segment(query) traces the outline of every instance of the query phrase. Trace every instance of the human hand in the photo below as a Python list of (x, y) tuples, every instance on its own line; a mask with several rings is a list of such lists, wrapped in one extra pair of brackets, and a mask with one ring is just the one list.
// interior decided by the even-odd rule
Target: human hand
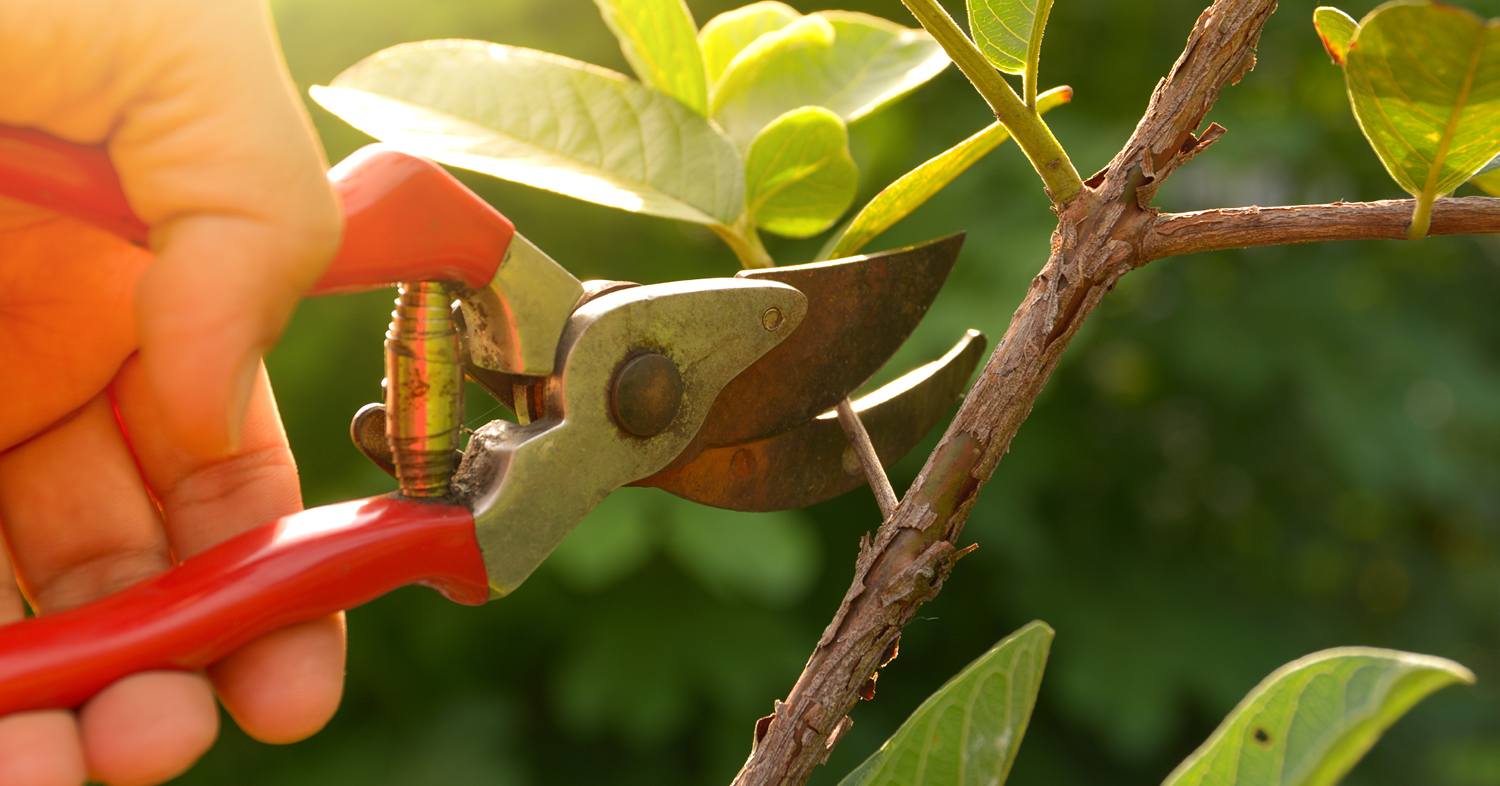
[[(6, 406), (0, 420), (0, 525), (18, 583), (39, 613), (55, 612), (127, 586), (246, 529), (300, 508), (296, 473), (258, 357), (276, 340), (296, 299), (318, 275), (337, 243), (339, 219), (319, 150), (283, 69), (264, 8), (258, 0), (8, 0), (0, 6), (0, 123), (33, 127), (76, 142), (105, 142), (132, 207), (152, 227), (150, 254), (77, 222), (10, 203), (0, 204), (0, 351)], [(208, 670), (208, 675), (151, 672), (120, 680), (78, 710), (23, 713), (0, 719), (0, 783), (18, 786), (80, 783), (87, 776), (115, 784), (154, 784), (182, 772), (210, 745), (218, 728), (213, 690), (245, 731), (266, 741), (292, 741), (317, 731), (338, 706), (343, 664), (342, 618), (332, 617), (264, 636)], [(14, 582), (0, 574), (0, 622), (19, 620), (23, 608)]]

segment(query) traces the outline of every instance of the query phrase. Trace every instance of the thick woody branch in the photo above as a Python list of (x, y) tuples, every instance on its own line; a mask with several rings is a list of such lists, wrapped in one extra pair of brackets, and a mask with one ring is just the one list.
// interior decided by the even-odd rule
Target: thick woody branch
[[(1167, 257), (1207, 251), (1335, 240), (1379, 239), (1406, 240), (1415, 200), (1385, 200), (1365, 203), (1338, 203), (1267, 208), (1253, 207), (1219, 209), (1158, 216), (1144, 236), (1139, 252), (1140, 263)], [(1429, 235), (1500, 233), (1500, 199), (1485, 197), (1439, 199), (1434, 206)]]
[(1060, 209), (1050, 258), (1035, 279), (1003, 338), (921, 473), (890, 519), (861, 544), (852, 585), (785, 702), (776, 702), (775, 713), (756, 724), (752, 753), (733, 783), (737, 786), (801, 785), (828, 754), (850, 724), (847, 714), (872, 685), (873, 676), (921, 605), (936, 595), (961, 551), (955, 545), (982, 484), (989, 478), (1077, 330), (1118, 279), (1141, 261), (1137, 250), (1157, 216), (1147, 205), (1156, 187), (1179, 165), (1202, 150), (1223, 132), (1214, 125), (1197, 138), (1194, 134), (1222, 88), (1238, 80), (1254, 63), (1253, 48), (1276, 0), (1217, 0), (1198, 20), (1181, 57), (1153, 94), (1149, 108), (1128, 143), (1105, 170), (1090, 179), (1078, 197)]

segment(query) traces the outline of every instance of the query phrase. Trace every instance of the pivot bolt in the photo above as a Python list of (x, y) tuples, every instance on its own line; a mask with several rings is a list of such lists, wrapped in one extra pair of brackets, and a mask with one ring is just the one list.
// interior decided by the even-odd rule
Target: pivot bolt
[(684, 387), (681, 375), (675, 364), (665, 356), (653, 352), (632, 357), (618, 370), (611, 392), (611, 405), (618, 423), (628, 433), (641, 437), (651, 437), (663, 432), (671, 423), (680, 409)]

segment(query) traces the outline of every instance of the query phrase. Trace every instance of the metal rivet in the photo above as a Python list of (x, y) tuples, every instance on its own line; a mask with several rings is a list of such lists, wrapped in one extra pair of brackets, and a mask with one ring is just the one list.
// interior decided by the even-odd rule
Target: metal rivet
[(774, 331), (780, 327), (784, 320), (783, 314), (779, 309), (772, 307), (763, 314), (763, 325), (769, 331)]
[(681, 405), (684, 387), (680, 372), (672, 361), (659, 354), (650, 353), (637, 356), (627, 361), (617, 374), (611, 392), (611, 403), (618, 423), (626, 431), (639, 437), (649, 437), (661, 433), (671, 424)]

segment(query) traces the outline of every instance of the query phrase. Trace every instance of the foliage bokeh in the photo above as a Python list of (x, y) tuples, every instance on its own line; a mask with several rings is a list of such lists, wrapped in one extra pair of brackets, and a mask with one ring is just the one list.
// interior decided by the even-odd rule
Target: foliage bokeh
[[(974, 510), (965, 537), (981, 544), (903, 637), (901, 653), (814, 784), (833, 784), (881, 743), (930, 692), (1011, 630), (1041, 618), (1058, 630), (1037, 710), (1009, 783), (1157, 783), (1271, 669), (1319, 648), (1360, 644), (1445, 655), (1474, 669), (1479, 686), (1440, 692), (1395, 726), (1346, 783), (1500, 784), (1500, 268), (1500, 238), (1476, 237), (1283, 247), (1164, 260), (1127, 276), (1080, 334)], [(749, 750), (752, 723), (786, 693), (847, 586), (859, 535), (879, 523), (874, 501), (862, 490), (806, 511), (751, 516), (698, 507), (649, 489), (614, 493), (516, 595), (477, 609), (457, 606), (422, 588), (404, 589), (351, 613), (348, 695), (332, 725), (310, 741), (279, 748), (251, 742), (234, 728), (180, 784), (726, 784)], [(1256, 67), (1210, 114), (1230, 134), (1172, 178), (1157, 200), (1165, 210), (1401, 197), (1362, 138), (1310, 21), (1315, 3), (1285, 0), (1266, 29)], [(870, 247), (871, 251), (968, 229), (968, 244), (943, 295), (885, 378), (937, 356), (969, 326), (997, 339), (1045, 256), (1054, 220), (1029, 164), (1007, 143)], [(588, 0), (271, 0), (292, 74), (304, 92), (375, 50), (405, 41), (460, 36), (548, 50), (629, 73), (623, 55)], [(349, 446), (347, 418), (377, 396), (388, 292), (304, 302), (269, 363), (310, 505), (384, 492), (393, 484)], [(1063, 0), (1050, 15), (1040, 83), (1073, 85), (1075, 100), (1047, 117), (1082, 174), (1102, 167), (1127, 135), (1207, 0)], [(606, 209), (478, 176), (462, 177), (578, 277), (657, 281), (734, 273), (737, 261), (706, 229)], [(864, 201), (882, 186), (993, 120), (954, 68), (911, 96), (849, 129)], [(311, 109), (333, 161), (369, 140), (316, 106)], [(782, 264), (810, 260), (822, 242), (766, 239)], [(914, 25), (897, 0), (837, 4)], [(898, 491), (912, 480), (931, 441), (892, 470)], [(500, 414), (478, 391), (471, 398), (471, 426)], [(734, 4), (689, 0), (699, 24)], [(1467, 3), (1484, 17), (1500, 14), (1500, 0)]]

